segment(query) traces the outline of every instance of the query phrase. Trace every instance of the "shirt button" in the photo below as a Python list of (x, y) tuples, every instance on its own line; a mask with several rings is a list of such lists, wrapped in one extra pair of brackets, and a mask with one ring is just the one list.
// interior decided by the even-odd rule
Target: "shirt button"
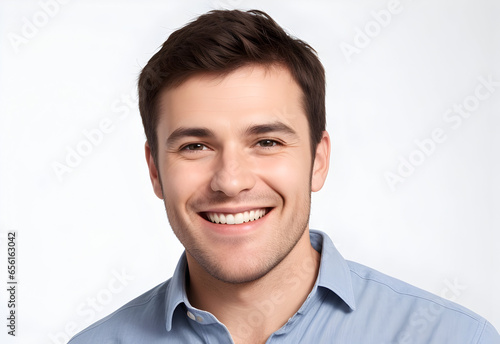
[(195, 320), (196, 320), (196, 318), (194, 314), (192, 312), (188, 311), (187, 310), (187, 315), (190, 319)]
[(201, 323), (202, 321), (203, 323), (203, 318), (200, 316), (196, 316), (196, 321)]

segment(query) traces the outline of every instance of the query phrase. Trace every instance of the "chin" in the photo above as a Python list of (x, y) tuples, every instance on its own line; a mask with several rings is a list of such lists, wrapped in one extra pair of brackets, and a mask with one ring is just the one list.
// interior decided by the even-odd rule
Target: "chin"
[(272, 257), (266, 261), (259, 259), (244, 259), (246, 258), (234, 259), (228, 258), (219, 260), (219, 263), (215, 263), (211, 260), (198, 259), (198, 257), (194, 256), (199, 265), (210, 275), (217, 280), (230, 284), (241, 284), (253, 282), (263, 277), (278, 265), (281, 261), (280, 257)]

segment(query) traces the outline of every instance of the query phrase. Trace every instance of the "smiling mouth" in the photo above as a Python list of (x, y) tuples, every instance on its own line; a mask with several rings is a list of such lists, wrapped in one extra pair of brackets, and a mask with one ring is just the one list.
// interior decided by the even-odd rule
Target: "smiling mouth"
[(240, 224), (255, 221), (263, 217), (269, 212), (269, 208), (263, 208), (259, 209), (254, 209), (254, 210), (237, 213), (223, 213), (207, 212), (203, 213), (203, 217), (207, 220), (213, 223), (220, 224), (225, 224), (229, 225)]

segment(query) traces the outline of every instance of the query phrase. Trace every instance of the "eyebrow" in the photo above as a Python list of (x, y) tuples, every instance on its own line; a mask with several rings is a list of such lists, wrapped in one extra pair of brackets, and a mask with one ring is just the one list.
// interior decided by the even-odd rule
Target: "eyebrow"
[(188, 128), (184, 127), (180, 127), (173, 131), (169, 136), (166, 141), (167, 146), (175, 144), (175, 142), (185, 137), (210, 138), (216, 137), (210, 129), (202, 127), (194, 127)]
[(244, 132), (248, 135), (257, 135), (269, 133), (274, 133), (274, 132), (287, 134), (289, 135), (298, 136), (297, 132), (293, 129), (287, 125), (281, 122), (272, 122), (272, 123), (256, 125), (248, 127)]

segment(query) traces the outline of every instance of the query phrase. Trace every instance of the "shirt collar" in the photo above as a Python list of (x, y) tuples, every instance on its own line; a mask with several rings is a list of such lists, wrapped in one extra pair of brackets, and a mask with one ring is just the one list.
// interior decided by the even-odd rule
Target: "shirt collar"
[[(346, 262), (337, 250), (328, 235), (318, 230), (310, 230), (310, 236), (311, 244), (321, 255), (320, 265), (318, 277), (312, 293), (319, 287), (327, 288), (337, 295), (354, 311), (356, 307), (352, 285), (350, 270)], [(165, 295), (166, 313), (166, 328), (169, 332), (172, 327), (172, 322), (175, 310), (181, 303), (190, 306), (187, 296), (185, 283), (187, 263), (185, 251), (180, 258), (174, 273), (171, 279)]]
[(355, 310), (356, 306), (352, 282), (350, 269), (347, 263), (335, 247), (328, 235), (323, 232), (316, 230), (310, 230), (310, 236), (311, 244), (321, 255), (319, 272), (316, 284), (314, 287), (313, 293), (317, 287), (321, 287), (329, 289), (344, 301), (348, 305), (351, 310)]
[(189, 302), (187, 296), (185, 283), (186, 279), (186, 275), (187, 261), (185, 251), (181, 256), (178, 262), (177, 266), (171, 279), (170, 280), (169, 285), (165, 294), (166, 316), (166, 330), (170, 331), (172, 327), (172, 323), (175, 311), (178, 305), (182, 303), (189, 305)]

